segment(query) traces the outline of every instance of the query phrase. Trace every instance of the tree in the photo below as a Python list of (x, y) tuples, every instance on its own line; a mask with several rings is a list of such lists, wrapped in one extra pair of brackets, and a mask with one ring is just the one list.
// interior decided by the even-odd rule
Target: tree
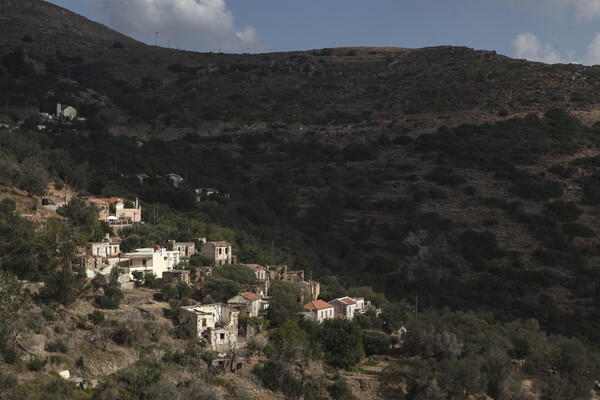
[(250, 285), (256, 283), (256, 276), (253, 270), (249, 268), (239, 265), (225, 265), (214, 270), (214, 275), (226, 279), (228, 279), (242, 285)]
[(320, 341), (323, 347), (326, 362), (334, 367), (339, 368), (350, 369), (360, 361), (364, 355), (362, 343), (362, 331), (355, 323), (339, 319), (325, 320), (321, 327)]
[(374, 355), (386, 354), (389, 352), (391, 343), (390, 336), (378, 331), (366, 331), (366, 330), (362, 332), (362, 340), (364, 351), (367, 356)]
[(16, 203), (11, 199), (3, 199), (0, 203), (0, 238), (0, 269), (11, 272), (21, 279), (29, 279), (36, 278), (39, 273), (39, 263), (36, 254), (36, 250), (34, 224), (30, 221), (20, 216), (16, 210)]
[(304, 331), (297, 320), (289, 320), (282, 323), (279, 327), (272, 330), (270, 335), (269, 342), (277, 358), (281, 358), (285, 360), (295, 360), (299, 359), (308, 346), (309, 336), (306, 331)]
[(81, 268), (74, 271), (71, 267), (65, 266), (50, 273), (45, 280), (45, 285), (40, 292), (40, 297), (50, 300), (56, 301), (64, 305), (72, 304), (87, 288), (86, 283), (86, 276), (85, 269)]
[(121, 300), (124, 296), (120, 288), (119, 279), (120, 271), (118, 267), (113, 267), (110, 273), (108, 281), (103, 287), (104, 289), (104, 295), (98, 299), (98, 303), (102, 308), (113, 309), (117, 309), (119, 306)]
[(29, 300), (22, 292), (20, 283), (15, 276), (5, 271), (0, 270), (0, 351), (4, 352), (5, 348), (5, 340), (10, 335), (14, 328), (14, 324), (18, 319), (17, 317), (20, 312), (29, 308), (30, 304)]
[(274, 326), (282, 325), (286, 321), (294, 318), (297, 314), (299, 310), (299, 300), (300, 288), (296, 284), (287, 282), (277, 281), (273, 281), (271, 288), (271, 301), (268, 310), (268, 317)]
[(208, 277), (202, 290), (203, 302), (225, 302), (239, 293), (241, 287), (237, 283), (231, 280), (217, 277)]
[(392, 331), (398, 330), (408, 321), (409, 317), (409, 312), (407, 308), (404, 304), (392, 303), (383, 306), (382, 312), (380, 317), (383, 321), (386, 328)]
[(105, 233), (111, 233), (112, 231), (110, 227), (98, 219), (98, 209), (93, 205), (89, 205), (83, 200), (78, 198), (74, 198), (68, 203), (58, 208), (57, 213), (66, 218), (72, 225), (76, 232), (81, 232), (84, 241), (91, 240), (99, 240), (103, 237)]

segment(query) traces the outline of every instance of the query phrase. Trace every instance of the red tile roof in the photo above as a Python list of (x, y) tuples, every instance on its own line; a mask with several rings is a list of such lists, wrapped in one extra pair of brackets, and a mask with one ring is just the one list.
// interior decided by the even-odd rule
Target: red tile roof
[(352, 305), (357, 304), (354, 300), (348, 297), (345, 297), (337, 299), (343, 302), (348, 305)]
[(241, 294), (241, 296), (248, 300), (252, 302), (261, 300), (261, 297), (252, 292), (245, 292)]
[(330, 304), (322, 300), (315, 300), (303, 306), (303, 309), (306, 310), (312, 311), (316, 310), (320, 310), (325, 309), (332, 308), (334, 307)]

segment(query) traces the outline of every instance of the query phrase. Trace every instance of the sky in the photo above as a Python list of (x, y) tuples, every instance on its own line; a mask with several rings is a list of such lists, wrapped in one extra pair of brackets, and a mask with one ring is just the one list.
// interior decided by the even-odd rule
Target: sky
[(221, 51), (227, 53), (247, 53), (305, 50), (333, 47), (368, 46), (387, 46), (411, 48), (444, 45), (454, 45), (494, 51), (507, 56), (549, 63), (580, 63), (588, 65), (600, 64), (600, 0), (302, 0), (50, 0), (50, 1), (143, 42), (160, 46), (202, 51)]

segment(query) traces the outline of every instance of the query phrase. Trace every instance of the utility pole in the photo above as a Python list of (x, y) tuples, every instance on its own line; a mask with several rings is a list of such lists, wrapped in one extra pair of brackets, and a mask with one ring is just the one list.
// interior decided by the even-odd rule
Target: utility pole
[(65, 176), (65, 194), (64, 192), (65, 200), (65, 205), (67, 205), (67, 188), (68, 182), (67, 184), (68, 178), (69, 177)]
[(155, 45), (158, 46), (158, 36), (159, 32), (157, 30), (155, 33), (156, 36), (155, 41)]
[(418, 296), (415, 296), (415, 319), (418, 319)]

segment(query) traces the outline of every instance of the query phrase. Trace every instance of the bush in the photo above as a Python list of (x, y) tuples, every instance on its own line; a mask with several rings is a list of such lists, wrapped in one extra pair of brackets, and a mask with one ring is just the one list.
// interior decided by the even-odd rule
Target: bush
[(574, 222), (570, 222), (572, 223), (567, 223), (563, 225), (563, 229), (565, 233), (570, 236), (575, 237), (587, 238), (596, 237), (595, 231), (590, 227), (580, 223)]
[(373, 147), (363, 143), (358, 143), (354, 142), (347, 145), (343, 150), (343, 156), (345, 161), (367, 161), (372, 160), (376, 158), (378, 153), (377, 149)]
[(477, 232), (469, 229), (462, 233), (459, 238), (459, 246), (461, 254), (465, 259), (475, 263), (485, 263), (485, 261), (500, 257), (504, 254), (498, 247), (497, 239), (493, 233), (485, 231), (486, 232)]
[(105, 319), (105, 315), (102, 311), (98, 310), (96, 310), (88, 314), (88, 318), (94, 325), (98, 325), (102, 323)]
[(59, 352), (65, 354), (67, 353), (68, 349), (65, 343), (61, 341), (55, 341), (57, 342), (52, 342), (47, 344), (46, 349), (49, 352)]
[(134, 341), (134, 335), (133, 331), (126, 327), (120, 327), (116, 329), (112, 336), (112, 339), (116, 344), (129, 347), (133, 345)]
[(344, 379), (336, 375), (336, 380), (334, 384), (330, 385), (327, 389), (333, 399), (340, 400), (354, 400), (357, 398), (353, 394), (345, 379)]
[(582, 214), (582, 210), (578, 208), (574, 202), (558, 200), (549, 204), (547, 207), (547, 212), (555, 217), (562, 222), (573, 222), (577, 220), (580, 216)]
[(0, 391), (4, 390), (8, 390), (12, 389), (16, 387), (18, 382), (17, 377), (17, 376), (11, 373), (7, 372), (0, 372)]
[(514, 185), (515, 191), (517, 195), (523, 198), (537, 200), (545, 200), (562, 196), (562, 187), (558, 182), (546, 180), (539, 176), (530, 173), (526, 171), (515, 168), (509, 175)]
[(383, 355), (388, 353), (390, 348), (391, 341), (389, 336), (381, 332), (375, 331), (363, 331), (362, 337), (362, 341), (364, 350), (366, 356), (375, 355)]
[(37, 357), (33, 357), (28, 361), (27, 366), (28, 371), (37, 372), (42, 371), (44, 364), (41, 358), (36, 356)]

